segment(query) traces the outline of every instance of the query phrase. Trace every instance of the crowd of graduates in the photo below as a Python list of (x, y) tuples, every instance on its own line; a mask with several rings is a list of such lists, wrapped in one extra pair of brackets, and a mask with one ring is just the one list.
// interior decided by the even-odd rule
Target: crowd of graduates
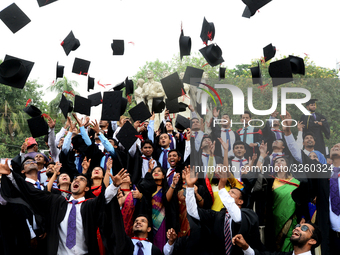
[[(92, 120), (88, 117), (78, 118), (76, 114), (69, 116), (61, 130), (55, 130), (56, 121), (49, 117), (47, 122), (49, 129), (45, 141), (49, 148), (49, 157), (39, 151), (39, 145), (33, 137), (27, 138), (16, 157), (0, 165), (1, 183), (0, 210), (0, 244), (1, 254), (192, 254), (340, 254), (340, 199), (339, 188), (340, 144), (335, 145), (327, 152), (322, 136), (329, 138), (330, 129), (325, 116), (315, 112), (315, 99), (305, 104), (311, 115), (302, 115), (297, 127), (291, 127), (292, 118), (288, 112), (284, 117), (285, 126), (281, 126), (277, 112), (273, 113), (264, 128), (258, 129), (247, 124), (252, 118), (250, 111), (239, 116), (245, 125), (238, 130), (230, 126), (230, 115), (213, 109), (213, 119), (206, 119), (190, 105), (191, 119), (178, 115), (173, 120), (167, 110), (157, 130), (155, 127), (154, 114), (147, 120), (142, 121), (121, 115), (119, 121)], [(204, 133), (204, 121), (208, 123), (211, 133)], [(294, 137), (290, 128), (298, 128), (298, 137)], [(220, 125), (216, 124), (215, 119), (226, 120)]]

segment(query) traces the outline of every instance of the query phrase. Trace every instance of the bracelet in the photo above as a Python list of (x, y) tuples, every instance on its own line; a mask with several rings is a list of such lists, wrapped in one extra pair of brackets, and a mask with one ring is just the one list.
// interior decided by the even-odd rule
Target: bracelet
[(177, 187), (173, 187), (172, 185), (169, 186), (174, 189)]
[(197, 200), (198, 203), (202, 201), (203, 199), (203, 197), (201, 197), (201, 198), (198, 202)]
[(258, 160), (259, 161), (262, 163), (263, 163), (264, 159), (261, 155)]

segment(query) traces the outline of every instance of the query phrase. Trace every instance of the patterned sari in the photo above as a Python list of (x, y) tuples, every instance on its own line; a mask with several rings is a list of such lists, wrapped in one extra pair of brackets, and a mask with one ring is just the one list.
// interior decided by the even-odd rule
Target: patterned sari
[(123, 218), (124, 226), (126, 234), (130, 237), (132, 237), (134, 236), (132, 228), (133, 228), (133, 217), (135, 209), (132, 193), (133, 192), (129, 192), (129, 193), (127, 196), (121, 211)]
[[(277, 242), (277, 247), (282, 251), (287, 252), (293, 250), (293, 246), (290, 241), (290, 238), (297, 222), (297, 219), (295, 214), (296, 206), (295, 202), (292, 198), (291, 194), (297, 187), (291, 184), (287, 183), (283, 185), (273, 189), (273, 214), (274, 218), (275, 234)], [(296, 184), (300, 183), (297, 179), (293, 178), (289, 182)], [(273, 188), (277, 182), (275, 179)]]
[(159, 189), (161, 190), (155, 192), (152, 196), (152, 201), (151, 199), (152, 207), (152, 211), (153, 233), (153, 244), (157, 246), (162, 252), (163, 248), (163, 247), (166, 243), (166, 231), (165, 212), (165, 208), (163, 204), (162, 197), (162, 189)]

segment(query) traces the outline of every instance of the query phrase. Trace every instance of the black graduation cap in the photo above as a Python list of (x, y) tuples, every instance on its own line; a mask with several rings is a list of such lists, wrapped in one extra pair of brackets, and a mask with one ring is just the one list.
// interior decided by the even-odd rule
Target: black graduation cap
[(29, 105), (29, 106), (24, 108), (23, 111), (27, 113), (29, 116), (34, 117), (40, 116), (42, 113), (37, 107), (33, 105)]
[(263, 48), (264, 58), (265, 62), (269, 61), (271, 59), (275, 56), (276, 52), (276, 47), (271, 44), (268, 45)]
[(126, 96), (132, 94), (133, 94), (134, 90), (134, 87), (133, 80), (129, 80), (127, 76), (125, 81), (126, 91)]
[(152, 112), (157, 113), (162, 113), (165, 108), (165, 102), (163, 101), (163, 97), (159, 97), (157, 98), (153, 98), (152, 108)]
[(124, 55), (124, 40), (113, 40), (113, 43), (111, 44), (111, 48), (113, 51), (113, 55)]
[(294, 74), (298, 74), (305, 75), (305, 69), (304, 60), (302, 58), (290, 55), (289, 56), (289, 57), (291, 65), (292, 73)]
[(212, 22), (209, 23), (206, 19), (205, 16), (204, 18), (201, 31), (200, 38), (201, 38), (203, 42), (207, 43), (209, 39), (210, 40), (213, 40), (215, 35), (215, 30), (214, 23)]
[(72, 31), (67, 35), (67, 37), (62, 41), (61, 45), (63, 48), (67, 56), (68, 56), (71, 51), (75, 51), (80, 45), (80, 43), (78, 39), (76, 39)]
[(179, 77), (178, 73), (176, 72), (160, 80), (163, 87), (165, 93), (169, 101), (170, 100), (177, 98), (182, 95), (182, 89), (184, 92), (183, 84)]
[(58, 0), (37, 0), (39, 7), (42, 7), (57, 1)]
[(130, 108), (129, 113), (134, 122), (140, 120), (138, 121), (142, 122), (151, 117), (152, 116), (148, 108), (145, 104), (144, 102), (140, 102), (140, 103), (131, 109)]
[(182, 102), (179, 102), (178, 104), (179, 108), (179, 112), (183, 112), (187, 110), (185, 109), (189, 106), (188, 105)]
[(82, 97), (78, 95), (75, 95), (74, 108), (74, 110), (72, 111), (77, 112), (83, 114), (87, 116), (90, 116), (91, 108), (92, 101), (90, 99)]
[(212, 44), (210, 45), (205, 47), (199, 50), (204, 57), (206, 59), (210, 66), (215, 66), (223, 62), (224, 62), (224, 60), (222, 56), (222, 51), (220, 47), (216, 44)]
[(179, 114), (178, 114), (176, 119), (175, 126), (177, 129), (184, 130), (190, 127), (190, 120)]
[(198, 86), (201, 81), (204, 71), (203, 69), (195, 68), (187, 65), (185, 73), (183, 77), (183, 83), (186, 83), (191, 85)]
[(182, 61), (183, 56), (188, 56), (190, 55), (191, 47), (191, 38), (188, 36), (184, 36), (183, 30), (181, 30), (181, 33), (179, 41), (180, 53), (180, 57)]
[(25, 13), (14, 3), (3, 9), (0, 13), (0, 18), (10, 30), (14, 33), (15, 33), (21, 29), (25, 26), (31, 21)]
[(93, 91), (94, 87), (95, 78), (93, 78), (89, 76), (88, 77), (87, 92), (88, 90), (88, 93), (91, 88)]
[(27, 119), (28, 125), (33, 138), (39, 137), (44, 135), (48, 134), (48, 125), (43, 116), (38, 116), (30, 119)]
[(121, 106), (120, 115), (123, 115), (124, 114), (127, 107), (128, 100), (126, 98), (122, 97), (121, 100)]
[(313, 104), (317, 101), (319, 100), (317, 99), (310, 99), (309, 101), (304, 104), (307, 106), (311, 104)]
[(293, 81), (293, 79), (291, 65), (289, 57), (284, 59), (273, 62), (270, 63), (269, 68), (269, 73), (272, 78), (273, 86), (276, 86)]
[(125, 86), (125, 84), (126, 83), (122, 82), (118, 84), (114, 87), (113, 88), (114, 91), (118, 91), (122, 90)]
[(56, 72), (56, 82), (58, 78), (63, 78), (64, 74), (64, 66), (59, 65), (57, 61)]
[(224, 79), (225, 79), (225, 76), (226, 68), (224, 68), (220, 67), (219, 70), (219, 80)]
[(8, 55), (6, 55), (4, 60), (0, 66), (0, 83), (6, 85), (16, 88), (18, 88), (22, 89), (25, 85), (27, 79), (33, 67), (34, 63), (29, 61), (18, 58)]
[(257, 84), (261, 85), (263, 84), (262, 81), (261, 69), (260, 68), (259, 61), (257, 64), (257, 67), (252, 67), (250, 68), (252, 75), (252, 80), (253, 84)]
[[(241, 0), (245, 3), (249, 10), (250, 14), (250, 16), (253, 16), (256, 12), (258, 10), (271, 1), (272, 0)], [(248, 15), (249, 17), (248, 11), (245, 10), (247, 16)]]
[(73, 108), (73, 104), (72, 101), (66, 99), (66, 98), (62, 93), (62, 97), (60, 102), (59, 107), (61, 110), (65, 118), (66, 119), (69, 112), (72, 112)]
[(129, 150), (133, 144), (134, 144), (137, 139), (136, 135), (140, 135), (139, 134), (136, 129), (132, 126), (130, 122), (125, 122), (125, 123), (119, 131), (116, 137), (117, 137), (118, 141), (123, 145), (125, 149)]
[(252, 15), (249, 8), (247, 7), (249, 6), (246, 6), (242, 15), (243, 16), (241, 17), (250, 18)]
[(85, 59), (76, 58), (75, 59), (72, 70), (73, 73), (79, 74), (87, 76), (90, 64), (90, 61), (84, 60)]
[(101, 120), (114, 121), (119, 121), (121, 115), (122, 95), (122, 91), (107, 91), (109, 92), (104, 92), (103, 98), (103, 102)]
[(98, 92), (90, 95), (88, 95), (88, 99), (91, 100), (91, 106), (97, 106), (102, 103), (102, 97), (101, 92)]
[(176, 99), (170, 100), (166, 99), (166, 109), (169, 110), (169, 113), (178, 113), (179, 111), (179, 107), (178, 98), (174, 98)]

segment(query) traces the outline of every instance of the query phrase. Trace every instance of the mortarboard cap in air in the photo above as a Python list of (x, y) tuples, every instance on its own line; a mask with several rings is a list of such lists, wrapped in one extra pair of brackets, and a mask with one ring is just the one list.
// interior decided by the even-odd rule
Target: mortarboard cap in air
[(183, 78), (183, 83), (186, 83), (191, 85), (198, 86), (201, 81), (204, 71), (203, 69), (196, 68), (189, 66), (187, 66)]
[(176, 72), (160, 80), (163, 87), (165, 93), (168, 99), (168, 100), (172, 100), (182, 95), (183, 85), (182, 81), (181, 81), (177, 72)]
[(184, 36), (183, 30), (181, 30), (181, 33), (179, 41), (180, 53), (180, 57), (182, 61), (183, 56), (189, 56), (191, 51), (191, 38), (188, 36)]
[(122, 82), (118, 84), (114, 87), (113, 88), (114, 91), (119, 91), (123, 89), (124, 87), (125, 89), (125, 84), (126, 83)]
[(145, 104), (144, 102), (140, 102), (140, 103), (131, 109), (130, 108), (129, 113), (134, 122), (140, 120), (138, 121), (142, 122), (151, 117), (152, 116), (148, 108)]
[(39, 7), (42, 7), (57, 1), (58, 0), (37, 0)]
[(36, 117), (41, 115), (42, 113), (37, 107), (33, 105), (30, 105), (26, 107), (22, 110), (25, 112), (30, 116), (32, 117)]
[(94, 87), (95, 78), (93, 78), (89, 76), (88, 76), (87, 91), (88, 91), (88, 93), (91, 88), (93, 91)]
[(291, 65), (292, 73), (294, 74), (298, 74), (305, 75), (305, 69), (304, 60), (302, 58), (290, 55), (289, 56), (289, 57)]
[(121, 111), (120, 112), (122, 116), (125, 112), (127, 107), (128, 100), (126, 98), (122, 97), (121, 100)]
[(122, 127), (119, 131), (116, 137), (117, 137), (118, 141), (123, 145), (125, 149), (129, 150), (133, 144), (134, 144), (137, 139), (137, 135), (139, 135), (139, 134), (136, 129), (132, 126), (130, 122), (127, 121)]
[(22, 89), (25, 85), (27, 79), (33, 67), (34, 63), (29, 61), (14, 57), (7, 55), (6, 55), (4, 60), (0, 66), (0, 83), (6, 85), (16, 88), (18, 88)]
[(67, 56), (68, 56), (71, 51), (75, 51), (80, 45), (80, 43), (78, 39), (76, 39), (72, 31), (67, 35), (67, 36), (61, 43), (61, 45), (63, 48)]
[(126, 91), (124, 92), (126, 92), (126, 96), (128, 95), (133, 94), (134, 90), (134, 87), (133, 80), (129, 80), (127, 76), (125, 82)]
[(206, 42), (207, 44), (208, 40), (213, 40), (215, 35), (215, 30), (214, 23), (212, 22), (208, 22), (205, 17), (204, 18), (201, 31), (200, 37), (205, 44)]
[(83, 114), (87, 116), (90, 116), (91, 110), (91, 104), (92, 104), (90, 99), (82, 97), (78, 95), (75, 95), (74, 106), (74, 107), (73, 111), (78, 113)]
[[(272, 0), (241, 0), (245, 3), (249, 10), (249, 14), (247, 9), (244, 13), (245, 17), (249, 18), (255, 14), (257, 10), (258, 10), (271, 1)], [(247, 17), (248, 15), (249, 17)], [(249, 15), (250, 13), (250, 16)]]
[(111, 48), (113, 51), (113, 55), (124, 55), (124, 40), (113, 40), (113, 43), (111, 44)]
[(87, 76), (89, 68), (91, 62), (83, 59), (77, 58), (75, 58), (75, 59), (72, 70), (73, 73), (79, 74)]
[(259, 63), (258, 62), (256, 67), (252, 67), (250, 68), (252, 75), (252, 80), (253, 84), (257, 84), (262, 85), (262, 78), (261, 71)]
[(58, 61), (57, 63), (56, 70), (56, 82), (58, 78), (63, 78), (64, 74), (64, 66), (59, 65)]
[(272, 78), (273, 86), (277, 86), (286, 83), (293, 81), (293, 79), (291, 65), (289, 57), (284, 59), (273, 62), (271, 62), (269, 66), (269, 70), (268, 70), (271, 77)]
[(177, 114), (176, 123), (175, 121), (175, 126), (177, 129), (184, 130), (190, 127), (190, 120), (179, 114)]
[(220, 47), (216, 44), (210, 44), (210, 45), (203, 48), (199, 50), (205, 59), (206, 59), (210, 66), (214, 67), (215, 66), (224, 62), (224, 60), (222, 56), (222, 51)]
[(90, 95), (88, 95), (88, 99), (91, 100), (91, 106), (97, 106), (102, 103), (102, 97), (101, 92), (98, 92)]
[(62, 97), (60, 102), (59, 107), (61, 110), (65, 118), (66, 119), (69, 112), (72, 112), (73, 108), (73, 104), (72, 101), (66, 99), (66, 98), (62, 93)]
[(264, 57), (264, 61), (266, 62), (273, 58), (275, 56), (276, 52), (276, 47), (271, 44), (268, 45), (263, 48)]
[(153, 98), (152, 108), (152, 112), (156, 113), (160, 113), (164, 111), (165, 107), (165, 102), (163, 101), (163, 97), (158, 97), (160, 98)]
[(226, 68), (224, 68), (220, 67), (219, 70), (219, 80), (224, 79), (225, 79), (225, 76)]
[(166, 108), (169, 112), (170, 113), (178, 113), (179, 111), (179, 107), (178, 98), (174, 98), (176, 99), (170, 100), (166, 99)]
[(30, 119), (27, 119), (28, 125), (33, 138), (39, 137), (44, 135), (48, 134), (48, 125), (43, 116), (38, 116)]
[(109, 92), (104, 92), (103, 98), (102, 113), (101, 120), (114, 121), (119, 121), (120, 119), (121, 114), (122, 96), (122, 91), (107, 91)]
[(0, 18), (10, 30), (14, 33), (15, 33), (21, 29), (25, 26), (31, 21), (25, 13), (14, 3), (13, 3), (7, 7), (0, 12)]

